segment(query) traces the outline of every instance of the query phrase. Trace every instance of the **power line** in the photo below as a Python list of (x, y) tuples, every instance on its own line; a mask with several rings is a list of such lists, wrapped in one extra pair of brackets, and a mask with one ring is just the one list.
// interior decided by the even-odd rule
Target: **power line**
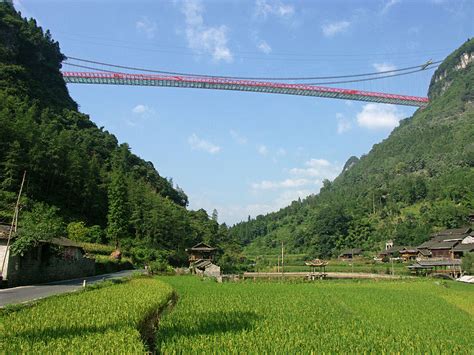
[[(237, 76), (211, 75), (191, 73), (178, 72), (158, 70), (143, 68), (126, 66), (96, 61), (74, 57), (68, 57), (68, 59), (82, 62), (129, 70), (144, 72), (149, 72), (170, 75), (176, 75), (194, 77), (220, 78), (244, 80), (268, 80), (272, 81), (276, 80), (283, 81), (292, 81), (315, 80), (337, 79), (373, 76), (380, 76), (384, 74), (395, 73), (401, 72), (418, 68), (418, 70), (425, 70), (432, 67), (434, 65), (442, 62), (441, 60), (429, 63), (428, 65), (425, 63), (419, 65), (397, 69), (375, 72), (357, 74), (330, 76), (306, 77), (253, 77)], [(366, 81), (365, 79), (360, 81)]]
[[(431, 66), (433, 67), (423, 69), (419, 69), (406, 72), (389, 75), (384, 75), (376, 77), (360, 79), (348, 80), (327, 82), (305, 83), (303, 84), (307, 85), (330, 85), (346, 83), (353, 83), (358, 82), (378, 80), (382, 79), (406, 75), (437, 68), (437, 66)], [(69, 63), (65, 62), (64, 64), (70, 66), (82, 68), (91, 70), (111, 73), (124, 74), (120, 72), (93, 67), (76, 64)], [(232, 78), (230, 77), (208, 76), (204, 76), (207, 77), (227, 79)], [(192, 75), (186, 75), (189, 77), (193, 77)]]

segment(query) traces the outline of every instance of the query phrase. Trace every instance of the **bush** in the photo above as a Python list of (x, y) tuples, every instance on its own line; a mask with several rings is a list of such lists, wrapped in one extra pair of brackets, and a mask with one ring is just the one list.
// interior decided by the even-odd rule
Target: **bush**
[(166, 261), (162, 260), (157, 260), (150, 262), (148, 265), (148, 269), (151, 274), (155, 274), (172, 273), (174, 272), (174, 270)]
[(89, 231), (84, 222), (80, 221), (78, 222), (72, 222), (67, 225), (67, 235), (69, 239), (76, 241), (89, 242), (89, 237), (88, 235)]
[(462, 257), (462, 269), (466, 275), (474, 275), (474, 253), (468, 253)]
[(50, 206), (44, 203), (36, 203), (31, 210), (23, 213), (20, 217), (18, 236), (13, 243), (11, 247), (11, 250), (14, 255), (22, 255), (41, 241), (48, 241), (54, 238), (60, 237), (64, 235), (64, 227), (62, 219), (58, 215), (59, 209), (53, 206)]

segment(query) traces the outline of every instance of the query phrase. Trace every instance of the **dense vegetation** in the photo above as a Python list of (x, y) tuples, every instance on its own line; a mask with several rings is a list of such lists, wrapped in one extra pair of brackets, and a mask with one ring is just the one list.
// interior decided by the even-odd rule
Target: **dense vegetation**
[[(138, 263), (161, 259), (178, 265), (185, 261), (185, 248), (203, 240), (219, 246), (226, 243), (227, 229), (225, 225), (219, 226), (215, 218), (211, 219), (204, 210), (187, 211), (188, 198), (185, 193), (169, 179), (161, 177), (151, 162), (144, 161), (132, 153), (127, 143), (119, 144), (116, 138), (102, 127), (98, 128), (87, 115), (78, 112), (77, 105), (70, 97), (59, 70), (64, 56), (48, 31), (44, 32), (33, 19), (23, 19), (9, 6), (2, 2), (0, 11), (0, 223), (10, 223), (23, 172), (28, 172), (20, 218), (20, 237), (12, 250), (20, 254), (40, 239), (46, 240), (54, 236), (63, 235), (82, 242), (108, 243), (127, 251)], [(233, 250), (232, 245), (225, 249)]]
[(157, 346), (161, 353), (224, 353), (236, 351), (243, 353), (447, 353), (470, 353), (474, 345), (471, 334), (474, 330), (472, 319), (474, 306), (470, 285), (429, 281), (355, 282), (337, 282), (329, 281), (310, 283), (217, 283), (190, 277), (162, 278), (178, 291), (180, 299), (173, 311), (162, 319), (157, 337)]
[(460, 55), (474, 52), (474, 40), (469, 40), (446, 59), (434, 74), (429, 93), (431, 104), (403, 121), (386, 140), (374, 146), (370, 153), (359, 158), (351, 156), (339, 177), (332, 182), (326, 180), (319, 194), (295, 202), (282, 210), (237, 224), (230, 229), (217, 223), (216, 213), (212, 219), (204, 210), (187, 211), (187, 195), (169, 179), (161, 177), (152, 164), (134, 155), (126, 143), (120, 144), (112, 134), (94, 124), (87, 115), (78, 112), (77, 105), (70, 97), (59, 71), (64, 56), (48, 31), (44, 32), (33, 20), (22, 19), (11, 7), (0, 3), (0, 152), (0, 223), (9, 223), (23, 171), (28, 172), (20, 222), (20, 237), (14, 247), (14, 252), (21, 253), (39, 240), (62, 234), (78, 241), (117, 245), (138, 263), (157, 261), (180, 265), (186, 261), (185, 248), (202, 240), (225, 250), (219, 261), (225, 271), (239, 271), (242, 246), (246, 246), (246, 254), (274, 254), (283, 240), (287, 252), (327, 257), (345, 248), (361, 247), (367, 250), (378, 250), (385, 239), (392, 238), (399, 245), (416, 245), (427, 239), (432, 231), (464, 225), (467, 214), (474, 210), (474, 66), (471, 62), (465, 69), (458, 69)]
[(342, 173), (332, 182), (326, 180), (319, 194), (311, 196), (302, 201), (295, 201), (289, 206), (279, 211), (238, 224), (230, 230), (231, 235), (247, 246), (247, 254), (275, 253), (282, 240), (287, 251), (325, 257), (336, 254), (343, 248), (361, 247), (367, 250), (379, 250), (386, 239), (395, 239), (396, 245), (418, 245), (429, 238), (430, 233), (439, 229), (460, 227), (467, 223), (466, 218), (474, 209), (474, 63), (470, 63), (466, 68), (459, 68), (460, 58), (463, 53), (474, 53), (474, 39), (470, 39), (450, 55), (437, 69), (431, 82), (429, 96), (432, 102), (424, 109), (418, 110), (412, 117), (402, 120), (387, 139), (373, 147), (369, 153), (359, 158), (351, 157), (346, 164)]
[(3, 353), (34, 353), (38, 354), (55, 353), (139, 353), (144, 353), (148, 350), (143, 341), (146, 328), (144, 321), (149, 317), (163, 308), (169, 300), (172, 294), (172, 290), (170, 286), (155, 279), (145, 279), (141, 278), (117, 285), (106, 286), (102, 284), (100, 288), (63, 296), (49, 298), (36, 305), (11, 312), (7, 309), (0, 315), (1, 331), (0, 347)]

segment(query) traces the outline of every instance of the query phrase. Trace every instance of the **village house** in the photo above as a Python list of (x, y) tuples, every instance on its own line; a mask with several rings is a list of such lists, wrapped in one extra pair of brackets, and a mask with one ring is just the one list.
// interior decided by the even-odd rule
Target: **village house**
[(379, 252), (378, 257), (378, 258), (382, 260), (384, 259), (399, 258), (403, 260), (404, 261), (415, 260), (418, 254), (418, 250), (416, 248), (409, 246), (393, 246), (383, 251)]
[(200, 242), (194, 246), (186, 249), (189, 255), (189, 259), (188, 257), (191, 272), (202, 276), (217, 277), (221, 275), (221, 268), (213, 263), (215, 253), (218, 248), (214, 248), (203, 242)]
[(207, 244), (203, 242), (201, 242), (191, 247), (186, 249), (186, 253), (187, 251), (189, 255), (189, 262), (191, 263), (195, 262), (199, 260), (213, 260), (215, 252), (217, 251), (217, 249), (212, 247)]
[(95, 269), (95, 261), (86, 257), (83, 248), (78, 244), (73, 241), (66, 238), (55, 238), (50, 241), (43, 241), (33, 248), (26, 252), (23, 256), (17, 255), (13, 255), (7, 249), (7, 245), (10, 226), (4, 225), (0, 225), (0, 268), (5, 265), (2, 271), (2, 281), (3, 285), (8, 287), (56, 281), (94, 275)]
[(467, 227), (464, 228), (450, 229), (439, 232), (433, 235), (431, 239), (423, 243), (417, 247), (418, 253), (418, 258), (422, 259), (425, 258), (443, 258), (447, 259), (454, 258), (461, 258), (465, 253), (474, 251), (474, 234), (471, 228)]
[(343, 250), (339, 256), (339, 259), (344, 260), (351, 260), (362, 255), (363, 250), (359, 248), (351, 248), (353, 249), (349, 249)]

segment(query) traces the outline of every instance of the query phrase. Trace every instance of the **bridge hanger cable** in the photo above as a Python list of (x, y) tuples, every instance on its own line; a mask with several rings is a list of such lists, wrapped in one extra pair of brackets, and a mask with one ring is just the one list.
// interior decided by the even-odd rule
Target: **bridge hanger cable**
[[(329, 76), (305, 77), (256, 77), (234, 76), (226, 76), (198, 74), (194, 73), (177, 72), (157, 70), (135, 67), (126, 66), (96, 61), (74, 57), (67, 57), (67, 60), (71, 60), (116, 68), (124, 69), (143, 72), (147, 72), (170, 75), (178, 75), (192, 77), (219, 78), (229, 79), (248, 80), (292, 81), (315, 80), (337, 79), (361, 77), (372, 76), (380, 76), (385, 74), (401, 72), (414, 69), (424, 70), (433, 68), (431, 67), (442, 62), (442, 60), (432, 61), (418, 65), (409, 67), (384, 71), (367, 73), (345, 75)], [(71, 65), (72, 64), (71, 63), (63, 63)], [(98, 71), (102, 69), (94, 69)]]
[[(327, 82), (305, 83), (301, 83), (296, 85), (329, 85), (346, 83), (350, 83), (368, 81), (377, 80), (387, 78), (400, 76), (412, 74), (418, 72), (425, 71), (429, 69), (434, 69), (439, 66), (434, 66), (429, 68), (421, 69), (423, 68), (402, 73), (393, 74), (389, 75), (384, 75), (376, 77), (370, 78), (358, 79), (338, 81)], [(109, 70), (88, 66), (82, 65), (65, 62), (62, 64), (70, 66), (82, 68), (96, 71), (100, 72), (104, 72), (116, 74), (126, 74), (133, 75), (133, 73), (126, 73)], [(217, 78), (225, 79), (229, 79), (232, 77), (225, 77), (213, 76), (212, 78), (219, 79)], [(393, 72), (392, 70), (388, 72)]]

